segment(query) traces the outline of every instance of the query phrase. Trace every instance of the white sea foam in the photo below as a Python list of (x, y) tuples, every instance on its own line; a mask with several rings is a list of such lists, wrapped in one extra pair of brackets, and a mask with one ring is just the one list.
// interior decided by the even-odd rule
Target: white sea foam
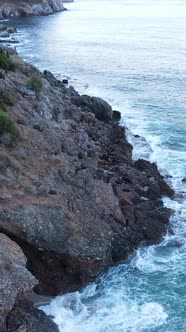
[(153, 302), (149, 302), (138, 304), (137, 301), (129, 299), (122, 294), (122, 292), (118, 292), (107, 296), (106, 294), (93, 303), (88, 303), (84, 304), (83, 302), (90, 301), (84, 294), (80, 295), (80, 293), (74, 293), (63, 297), (59, 297), (52, 301), (51, 304), (43, 309), (47, 314), (54, 316), (54, 320), (59, 327), (61, 332), (82, 332), (83, 330), (87, 332), (95, 332), (93, 331), (101, 332), (122, 331), (139, 332), (143, 330), (160, 326), (164, 324), (168, 316), (161, 305)]

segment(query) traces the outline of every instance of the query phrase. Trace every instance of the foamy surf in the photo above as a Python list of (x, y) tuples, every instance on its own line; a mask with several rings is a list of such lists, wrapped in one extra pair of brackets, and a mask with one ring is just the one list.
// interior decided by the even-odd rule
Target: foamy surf
[(57, 324), (61, 332), (82, 332), (83, 330), (87, 332), (105, 332), (118, 331), (116, 332), (126, 331), (137, 332), (156, 327), (161, 326), (165, 323), (168, 316), (161, 305), (158, 303), (152, 302), (140, 303), (128, 297), (121, 289), (113, 294), (107, 293), (108, 289), (102, 289), (101, 295), (99, 290), (94, 294), (94, 298), (92, 301), (90, 294), (87, 296), (86, 292), (69, 294), (65, 296), (54, 299), (49, 306), (43, 308), (46, 314), (52, 315), (54, 320)]

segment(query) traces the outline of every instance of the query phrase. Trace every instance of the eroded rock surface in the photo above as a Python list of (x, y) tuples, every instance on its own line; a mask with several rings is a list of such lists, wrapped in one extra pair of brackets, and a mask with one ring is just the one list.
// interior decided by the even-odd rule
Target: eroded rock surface
[(13, 309), (10, 313), (7, 318), (7, 328), (6, 330), (1, 332), (39, 332), (59, 332), (57, 325), (40, 310), (39, 310), (32, 305), (32, 303), (25, 299), (17, 301)]
[(59, 0), (31, 0), (27, 1), (21, 0), (9, 0), (3, 1), (5, 0), (0, 0), (0, 19), (13, 16), (25, 16), (36, 15), (34, 16), (47, 15), (54, 13), (52, 12), (57, 12), (65, 10), (63, 3), (65, 1)]
[(4, 327), (8, 313), (12, 310), (18, 297), (22, 294), (31, 291), (33, 287), (37, 284), (37, 281), (32, 275), (26, 268), (26, 258), (21, 249), (15, 242), (10, 239), (4, 234), (0, 233), (0, 330), (3, 331)]
[[(161, 199), (162, 195), (173, 195), (173, 190), (167, 185), (158, 171), (156, 165), (143, 160), (134, 162), (131, 157), (132, 147), (127, 141), (125, 135), (125, 129), (118, 125), (119, 114), (113, 113), (111, 106), (99, 98), (79, 95), (72, 87), (67, 88), (48, 71), (41, 73), (34, 67), (21, 61), (16, 55), (10, 55), (16, 66), (15, 72), (1, 70), (5, 78), (0, 80), (0, 86), (14, 97), (14, 106), (6, 106), (8, 115), (15, 123), (20, 135), (15, 145), (9, 147), (1, 139), (0, 150), (0, 231), (14, 237), (23, 250), (28, 259), (28, 267), (39, 281), (39, 285), (34, 289), (39, 293), (53, 295), (74, 290), (93, 280), (97, 277), (111, 265), (127, 258), (140, 243), (157, 243), (166, 231), (170, 211), (164, 208)], [(28, 81), (34, 75), (41, 80), (43, 86), (40, 92), (28, 93)]]

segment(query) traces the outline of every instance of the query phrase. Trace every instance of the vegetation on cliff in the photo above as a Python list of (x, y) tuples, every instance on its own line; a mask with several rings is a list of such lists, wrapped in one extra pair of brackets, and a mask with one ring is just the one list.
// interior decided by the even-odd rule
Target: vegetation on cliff
[[(14, 102), (14, 100), (12, 96), (6, 91), (4, 89), (0, 89), (0, 110), (5, 111), (6, 111), (6, 105), (9, 106), (13, 106)], [(4, 74), (3, 76), (5, 77)]]
[(11, 146), (16, 143), (16, 139), (18, 138), (19, 134), (19, 133), (16, 127), (14, 122), (11, 120), (7, 114), (0, 110), (0, 137), (2, 137), (4, 133), (5, 134), (10, 134), (11, 137), (10, 138), (8, 141), (7, 145)]
[(29, 79), (27, 83), (27, 87), (32, 90), (36, 92), (38, 94), (39, 94), (43, 87), (43, 85), (42, 81), (40, 77), (36, 75), (32, 75)]
[(15, 71), (15, 67), (14, 63), (11, 60), (8, 54), (6, 54), (4, 50), (1, 47), (0, 50), (0, 68), (4, 69), (6, 72), (6, 70)]

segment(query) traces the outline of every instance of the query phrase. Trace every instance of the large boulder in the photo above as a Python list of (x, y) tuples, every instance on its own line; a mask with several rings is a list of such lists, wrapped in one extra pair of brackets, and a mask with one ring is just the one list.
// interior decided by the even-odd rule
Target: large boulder
[(98, 97), (91, 97), (87, 95), (82, 95), (81, 97), (76, 100), (75, 101), (76, 105), (81, 107), (83, 110), (87, 108), (92, 111), (95, 115), (97, 119), (102, 121), (109, 122), (112, 118), (113, 114), (112, 113), (112, 109), (110, 105), (105, 101), (102, 99)]
[(57, 325), (48, 317), (40, 310), (39, 310), (32, 305), (32, 303), (27, 300), (21, 300), (16, 302), (16, 304), (13, 309), (10, 313), (7, 318), (7, 330), (3, 331), (4, 332), (59, 332)]
[(8, 314), (14, 306), (17, 299), (21, 294), (25, 294), (31, 291), (33, 287), (37, 284), (37, 281), (32, 275), (26, 268), (27, 261), (20, 247), (13, 241), (4, 234), (0, 233), (0, 322), (1, 332), (3, 329), (4, 323)]

